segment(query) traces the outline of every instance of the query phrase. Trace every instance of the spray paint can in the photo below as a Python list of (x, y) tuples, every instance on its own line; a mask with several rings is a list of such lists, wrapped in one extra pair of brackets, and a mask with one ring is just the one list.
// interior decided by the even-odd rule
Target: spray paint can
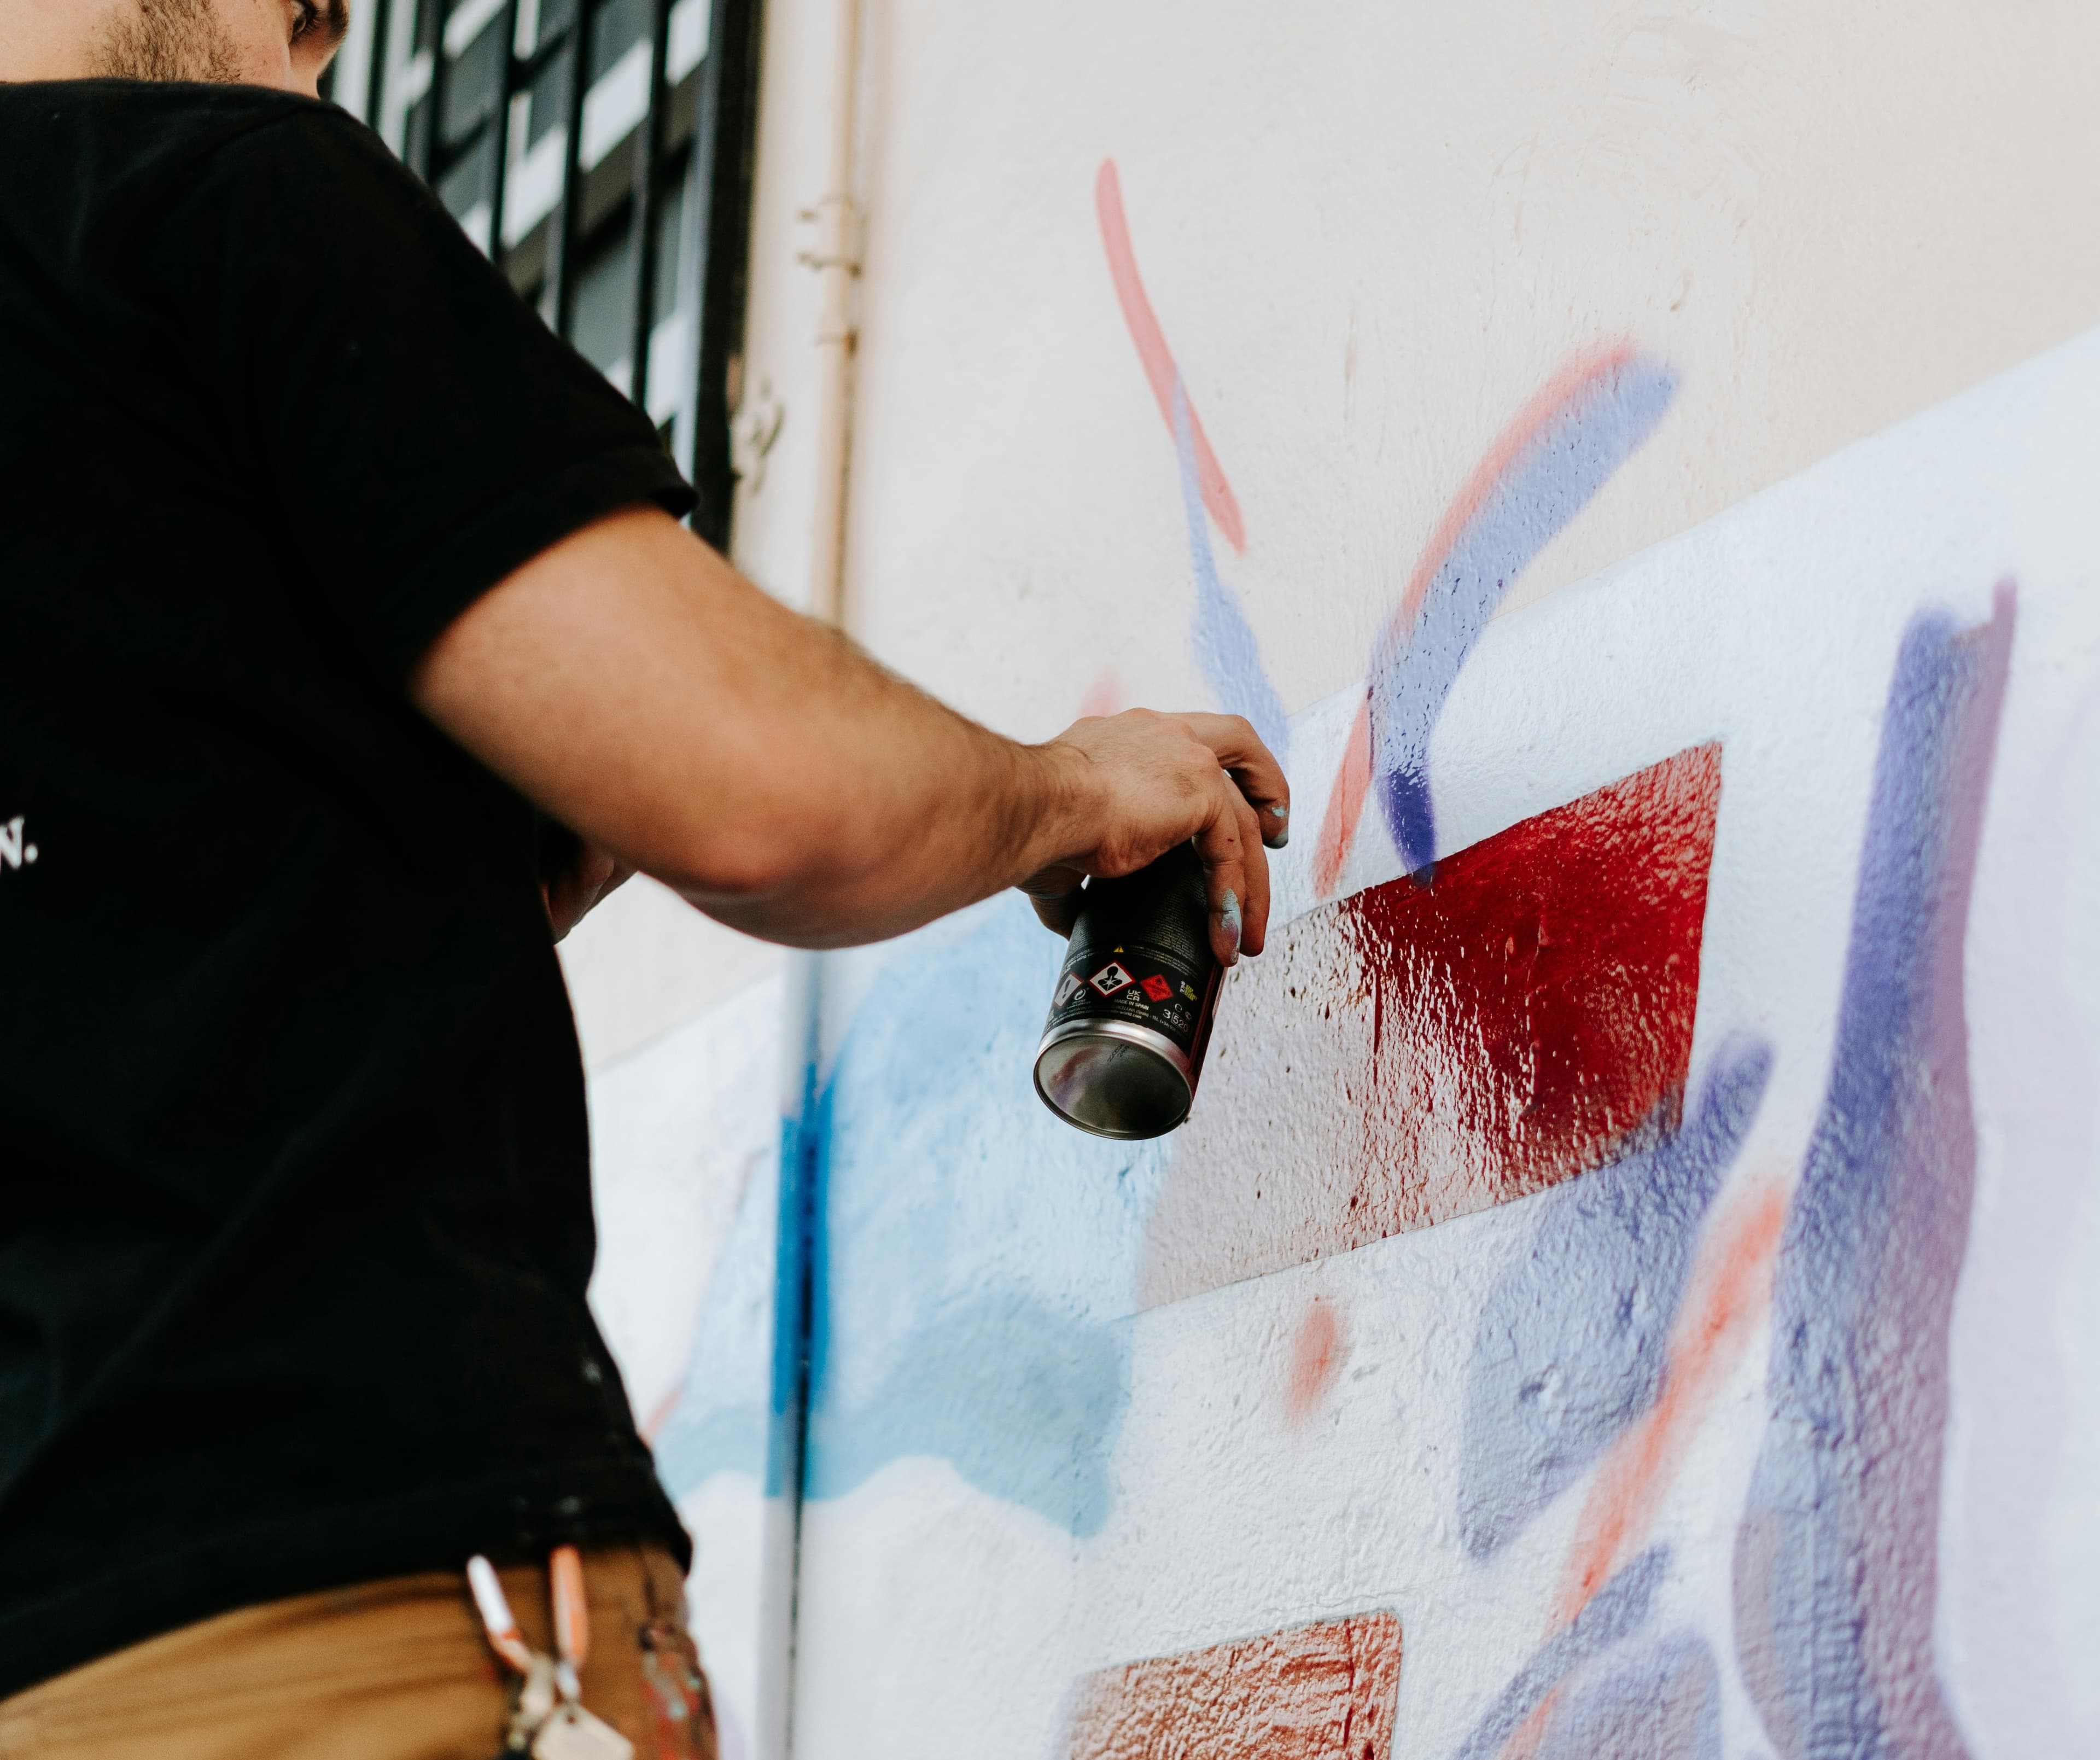
[(1079, 1128), (1114, 1139), (1145, 1139), (1163, 1135), (1184, 1122), (1193, 1102), (1211, 1030), (1223, 973), (1210, 945), (1205, 874), (1192, 844), (1183, 844), (1135, 875), (1088, 881), (1034, 1066), (1036, 1092), (1055, 1113)]

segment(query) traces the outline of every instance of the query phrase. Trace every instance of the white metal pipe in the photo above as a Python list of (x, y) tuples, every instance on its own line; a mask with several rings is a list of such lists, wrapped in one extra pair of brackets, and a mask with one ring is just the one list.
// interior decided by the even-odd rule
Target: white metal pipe
[[(814, 233), (801, 258), (820, 282), (811, 430), (814, 478), (806, 607), (811, 614), (842, 628), (845, 624), (845, 549), (860, 242), (859, 210), (855, 198), (861, 0), (832, 0), (832, 61), (824, 188), (801, 217)], [(804, 1226), (821, 1229), (824, 1220), (805, 1208), (818, 1195), (807, 1190), (818, 1145), (824, 960), (812, 952), (789, 956), (783, 1051), (787, 1069), (776, 1272), (800, 1282), (810, 1274)], [(761, 1618), (760, 1702), (753, 1744), (760, 1760), (789, 1760), (792, 1752), (801, 1502), (801, 1484), (786, 1482), (765, 1502), (765, 1581)], [(802, 1453), (777, 1421), (772, 1447), (792, 1457), (782, 1465), (799, 1479)], [(785, 1289), (776, 1289), (775, 1326), (791, 1325), (802, 1307)]]
[(845, 527), (849, 483), (852, 377), (856, 345), (856, 285), (860, 267), (860, 216), (855, 194), (857, 152), (857, 104), (859, 70), (860, 0), (836, 0), (833, 68), (826, 188), (802, 218), (814, 227), (812, 245), (801, 258), (818, 276), (821, 302), (814, 343), (818, 355), (813, 430), (817, 491), (812, 512), (809, 607), (813, 614), (843, 626), (845, 620)]

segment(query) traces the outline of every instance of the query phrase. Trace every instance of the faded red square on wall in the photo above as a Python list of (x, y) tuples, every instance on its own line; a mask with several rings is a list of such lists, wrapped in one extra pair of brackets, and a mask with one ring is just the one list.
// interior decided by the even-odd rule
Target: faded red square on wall
[(1721, 787), (1721, 748), (1710, 743), (1684, 752), (1444, 858), (1429, 885), (1401, 878), (1311, 913), (1273, 938), (1266, 955), (1235, 968), (1224, 994), (1199, 1101), (1180, 1139), (1150, 1225), (1139, 1303), (1146, 1307), (1357, 1246), (1529, 1194), (1603, 1163), (1639, 1134), (1675, 1126), (1691, 1055), (1705, 898)]
[(1082, 1683), (1068, 1727), (1068, 1760), (1389, 1760), (1402, 1643), (1399, 1621), (1389, 1612), (1371, 1612), (1101, 1670)]

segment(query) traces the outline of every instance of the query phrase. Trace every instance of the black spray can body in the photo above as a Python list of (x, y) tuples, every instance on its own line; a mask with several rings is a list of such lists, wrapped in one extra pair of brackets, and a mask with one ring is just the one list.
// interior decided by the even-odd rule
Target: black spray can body
[(1036, 1091), (1055, 1113), (1080, 1128), (1110, 1138), (1140, 1139), (1161, 1136), (1184, 1122), (1193, 1101), (1211, 1033), (1223, 975), (1208, 936), (1208, 905), (1202, 865), (1192, 845), (1184, 844), (1139, 872), (1120, 879), (1088, 882), (1034, 1067)]

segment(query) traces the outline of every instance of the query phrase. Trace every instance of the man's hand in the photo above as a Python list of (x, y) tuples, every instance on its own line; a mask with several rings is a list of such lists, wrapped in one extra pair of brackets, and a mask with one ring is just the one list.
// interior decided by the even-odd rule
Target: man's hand
[(1073, 821), (1085, 844), (1027, 876), (1021, 884), (1046, 927), (1069, 934), (1079, 906), (1083, 877), (1117, 878), (1145, 867), (1180, 842), (1193, 839), (1206, 870), (1213, 950), (1226, 965), (1264, 948), (1270, 894), (1264, 845), (1280, 849), (1287, 840), (1288, 785), (1277, 763), (1244, 718), (1210, 714), (1165, 715), (1141, 709), (1078, 722), (1043, 749), (1083, 764), (1092, 791)]
[[(1268, 897), (1263, 838), (1280, 844), (1288, 794), (1280, 770), (1242, 720), (1132, 712), (1081, 723), (1046, 745), (1021, 746), (967, 720), (879, 666), (835, 630), (781, 607), (660, 510), (638, 509), (607, 518), (557, 544), (470, 606), (433, 643), (408, 681), (412, 698), (434, 721), (548, 814), (615, 862), (651, 875), (718, 920), (761, 938), (814, 948), (865, 942), (899, 934), (1009, 886), (1026, 884), (1052, 924), (1080, 876), (1126, 874), (1192, 837), (1210, 871), (1214, 942), (1224, 959), (1262, 946)], [(557, 929), (571, 898), (549, 892)]]

